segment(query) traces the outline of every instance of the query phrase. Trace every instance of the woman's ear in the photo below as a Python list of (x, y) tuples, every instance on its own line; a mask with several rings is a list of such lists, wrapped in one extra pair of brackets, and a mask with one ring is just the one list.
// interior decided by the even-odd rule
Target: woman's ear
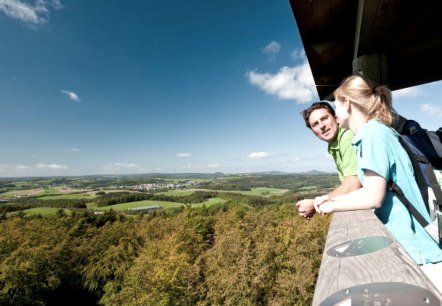
[(351, 104), (350, 100), (346, 98), (344, 102), (345, 109), (346, 109), (349, 114), (351, 111)]

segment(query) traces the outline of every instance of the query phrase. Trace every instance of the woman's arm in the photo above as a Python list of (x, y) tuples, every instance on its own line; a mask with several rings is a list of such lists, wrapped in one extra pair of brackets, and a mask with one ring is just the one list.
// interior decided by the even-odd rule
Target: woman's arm
[(385, 178), (372, 171), (368, 170), (364, 172), (364, 186), (350, 193), (333, 197), (326, 196), (315, 198), (315, 207), (318, 213), (323, 214), (338, 211), (357, 210), (378, 208), (382, 205), (387, 189), (387, 182)]
[(349, 193), (362, 187), (356, 175), (354, 176), (344, 176), (343, 180), (339, 186), (334, 190), (328, 194), (331, 198), (340, 195)]

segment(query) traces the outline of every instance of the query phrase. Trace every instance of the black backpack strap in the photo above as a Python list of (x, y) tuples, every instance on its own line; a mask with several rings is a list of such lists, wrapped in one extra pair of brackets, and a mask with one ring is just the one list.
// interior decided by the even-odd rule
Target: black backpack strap
[(442, 190), (433, 171), (431, 167), (425, 167), (425, 174), (427, 178), (429, 187), (431, 187), (433, 191), (435, 197), (434, 204), (436, 210), (442, 211)]
[(407, 124), (408, 119), (402, 116), (397, 113), (393, 113), (393, 121), (391, 125), (390, 126), (395, 129), (398, 133), (403, 134), (404, 132), (405, 125)]
[[(422, 154), (416, 155), (403, 139), (400, 135), (399, 140), (402, 146), (406, 151), (409, 157), (412, 164), (417, 183), (421, 194), (428, 211), (429, 211), (428, 203), (428, 186), (433, 190), (435, 196), (434, 207), (437, 210), (442, 211), (442, 192), (441, 188), (433, 171), (432, 163), (430, 161), (426, 156)], [(419, 163), (423, 163), (427, 165), (427, 166), (423, 168), (419, 167)]]
[[(404, 140), (402, 136), (399, 136), (399, 141), (401, 145), (407, 153), (412, 165), (416, 182), (418, 186), (421, 195), (424, 201), (427, 211), (431, 210), (428, 205), (428, 186), (427, 181), (425, 175), (428, 177), (434, 176), (434, 173), (430, 173), (428, 172), (424, 174), (420, 168), (419, 163), (431, 164), (425, 155), (421, 154), (416, 155), (413, 150)], [(434, 179), (437, 184), (437, 181), (434, 177)]]
[(429, 141), (433, 147), (435, 153), (433, 157), (432, 155), (431, 162), (434, 168), (438, 169), (442, 169), (442, 137), (442, 128), (439, 128), (440, 132), (440, 136), (437, 131), (426, 131), (427, 136)]
[(417, 210), (410, 202), (405, 196), (401, 188), (390, 179), (388, 183), (388, 188), (397, 196), (407, 209), (410, 213), (421, 225), (421, 226), (425, 228), (429, 223), (426, 220)]

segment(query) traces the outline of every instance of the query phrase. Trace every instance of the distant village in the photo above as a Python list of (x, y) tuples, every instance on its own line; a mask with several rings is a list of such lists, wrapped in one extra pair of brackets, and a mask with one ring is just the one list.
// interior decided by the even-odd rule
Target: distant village
[(179, 190), (181, 189), (196, 188), (200, 185), (193, 181), (184, 181), (186, 182), (170, 183), (151, 183), (124, 187), (125, 189), (141, 191), (147, 191), (166, 190)]

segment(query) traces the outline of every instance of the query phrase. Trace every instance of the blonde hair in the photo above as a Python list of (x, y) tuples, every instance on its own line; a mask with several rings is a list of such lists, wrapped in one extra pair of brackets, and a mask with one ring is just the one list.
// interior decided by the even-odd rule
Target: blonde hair
[(352, 75), (342, 81), (341, 85), (335, 90), (334, 95), (335, 99), (342, 101), (347, 99), (370, 119), (375, 119), (381, 121), (387, 125), (389, 125), (393, 122), (392, 105), (392, 98), (391, 91), (385, 86), (375, 86), (373, 82), (360, 75)]

